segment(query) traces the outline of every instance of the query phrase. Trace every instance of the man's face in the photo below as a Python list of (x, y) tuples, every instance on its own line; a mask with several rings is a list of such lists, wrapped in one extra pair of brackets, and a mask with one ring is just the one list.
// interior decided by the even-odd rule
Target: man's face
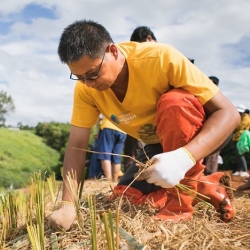
[(97, 59), (93, 59), (86, 55), (76, 62), (70, 63), (67, 64), (71, 72), (70, 78), (74, 80), (80, 80), (84, 84), (89, 87), (102, 91), (106, 90), (111, 87), (115, 80), (117, 76), (117, 63), (111, 51), (110, 53), (109, 46), (105, 51), (102, 57)]

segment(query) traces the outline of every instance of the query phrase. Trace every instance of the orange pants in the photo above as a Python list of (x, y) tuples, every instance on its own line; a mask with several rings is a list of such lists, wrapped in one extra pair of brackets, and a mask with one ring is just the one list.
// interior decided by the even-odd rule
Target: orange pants
[(157, 132), (164, 152), (169, 152), (184, 146), (199, 132), (205, 120), (205, 113), (202, 106), (197, 99), (193, 95), (188, 92), (184, 90), (178, 89), (174, 89), (162, 95), (158, 102), (157, 107), (157, 117), (156, 115)]
[[(151, 144), (145, 146), (145, 151), (148, 157), (150, 158), (159, 153), (172, 151), (184, 146), (198, 134), (205, 120), (205, 113), (202, 106), (196, 98), (187, 91), (180, 89), (173, 89), (162, 95), (157, 104), (157, 113), (156, 118), (157, 132), (159, 136), (160, 144)], [(161, 187), (150, 184), (145, 181), (135, 181), (131, 186), (138, 189), (144, 194), (160, 189)], [(119, 185), (129, 185), (134, 178), (134, 174), (138, 172), (138, 168), (133, 163), (129, 168), (118, 184)], [(146, 162), (147, 160), (143, 151), (141, 150), (136, 159), (142, 162)], [(191, 174), (195, 171), (195, 166), (187, 172), (187, 176)]]

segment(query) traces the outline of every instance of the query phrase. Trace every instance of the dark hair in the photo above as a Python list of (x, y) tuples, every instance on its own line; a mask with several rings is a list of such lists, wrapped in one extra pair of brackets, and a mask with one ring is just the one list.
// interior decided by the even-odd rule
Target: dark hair
[(66, 27), (63, 32), (61, 36), (58, 48), (58, 54), (60, 59), (62, 63), (76, 62), (77, 61), (84, 56), (88, 56), (94, 59), (99, 58), (104, 51), (107, 46), (111, 43), (114, 43), (108, 31), (101, 25), (91, 20), (81, 20), (73, 23)]
[(188, 58), (190, 62), (194, 64), (194, 59), (192, 59)]
[(156, 42), (156, 37), (155, 37), (153, 32), (146, 26), (140, 26), (136, 28), (133, 32), (131, 36), (130, 41), (141, 42), (145, 42), (147, 40), (147, 36), (150, 35)]
[(249, 109), (245, 109), (244, 113), (249, 114)]
[(214, 76), (210, 76), (209, 78), (212, 82), (213, 81), (214, 84), (218, 86), (219, 84), (219, 79), (218, 78)]

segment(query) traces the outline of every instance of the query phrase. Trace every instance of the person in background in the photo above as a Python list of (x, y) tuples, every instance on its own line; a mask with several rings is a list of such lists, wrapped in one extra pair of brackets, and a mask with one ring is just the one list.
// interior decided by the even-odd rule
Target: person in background
[(140, 26), (135, 29), (134, 30), (131, 36), (130, 41), (139, 42), (139, 43), (146, 42), (156, 42), (157, 40), (154, 34), (150, 28), (146, 26)]
[[(140, 173), (137, 163), (131, 165), (112, 192), (116, 197), (122, 196), (134, 204), (141, 204), (150, 200), (158, 210), (155, 218), (175, 222), (190, 219), (194, 212), (193, 204), (195, 196), (189, 195), (176, 185), (181, 184), (188, 186), (194, 194), (198, 192), (210, 198), (208, 200), (219, 213), (222, 220), (229, 221), (235, 216), (236, 211), (229, 192), (230, 178), (224, 173), (214, 173), (211, 177), (203, 176), (204, 166), (202, 162), (204, 157), (219, 150), (217, 145), (223, 146), (224, 142), (240, 122), (239, 114), (233, 105), (222, 93), (216, 85), (181, 53), (173, 47), (162, 43), (139, 43), (133, 42), (115, 43), (106, 29), (100, 24), (91, 20), (79, 20), (66, 27), (61, 36), (58, 48), (59, 59), (68, 66), (70, 71), (70, 79), (77, 81), (75, 86), (73, 111), (70, 134), (63, 165), (63, 173), (64, 177), (62, 199), (59, 208), (49, 216), (49, 225), (55, 230), (68, 230), (76, 218), (76, 212), (67, 185), (67, 174), (72, 170), (76, 172), (77, 179), (75, 183), (77, 188), (80, 183), (85, 162), (86, 152), (76, 150), (72, 147), (87, 149), (91, 128), (96, 123), (100, 113), (122, 130), (135, 138), (142, 140), (146, 145), (137, 156), (137, 161), (145, 163), (150, 159), (150, 166)], [(219, 185), (223, 179), (225, 185)]]
[[(89, 167), (89, 178), (92, 179), (99, 179), (101, 176), (103, 172), (102, 173), (102, 168), (100, 160), (98, 160), (98, 154), (94, 153), (91, 153)], [(93, 143), (91, 149), (93, 151), (97, 151), (98, 149), (97, 147), (99, 139), (99, 133), (95, 131), (95, 127), (94, 129), (94, 138)]]
[[(145, 26), (138, 26), (132, 33), (130, 40), (131, 41), (142, 43), (143, 42), (157, 42), (157, 40), (153, 32), (149, 27)], [(190, 62), (192, 62), (194, 65), (194, 59), (192, 59), (188, 58)]]
[[(124, 141), (120, 143), (120, 130), (114, 125), (105, 119), (101, 113), (98, 121), (93, 128), (94, 135), (94, 139), (93, 144), (91, 150), (96, 152), (95, 153), (91, 153), (89, 171), (89, 179), (102, 179), (104, 178), (117, 180), (117, 170), (120, 168), (118, 175), (118, 177), (124, 176), (121, 170), (121, 160), (119, 156), (113, 157), (112, 155), (108, 155), (104, 156), (97, 153), (98, 152), (105, 152), (112, 153), (111, 150), (117, 151), (117, 154), (121, 154), (124, 145)], [(106, 170), (106, 177), (103, 169), (108, 169), (108, 164), (111, 170), (109, 171)], [(101, 133), (104, 128), (105, 125), (105, 134), (101, 137)], [(113, 130), (113, 137), (109, 136), (107, 131), (110, 131), (111, 135)], [(100, 127), (104, 118), (104, 123), (101, 130)], [(102, 162), (102, 158), (112, 161), (108, 163), (105, 159)], [(122, 132), (121, 137), (124, 137)], [(112, 175), (112, 178), (109, 177)]]
[[(91, 153), (90, 159), (89, 170), (89, 178), (92, 179), (99, 179), (103, 177), (104, 177), (103, 171), (102, 169), (101, 162), (98, 158), (97, 159), (98, 155), (97, 153)], [(103, 118), (102, 114), (100, 114), (98, 121), (93, 127), (94, 140), (92, 145), (91, 150), (97, 152), (98, 148), (98, 144), (100, 136), (101, 131), (100, 128), (100, 124)]]
[[(105, 178), (114, 182), (117, 182), (118, 180), (121, 169), (121, 156), (124, 145), (125, 140), (127, 135), (110, 121), (106, 118), (104, 116), (102, 120), (100, 123), (100, 129), (99, 138), (96, 149), (101, 154), (97, 154), (96, 158), (101, 161), (102, 170), (103, 170)], [(111, 153), (113, 154), (104, 154), (104, 152)]]
[[(209, 175), (214, 173), (217, 172), (218, 168), (218, 159), (220, 151), (217, 152), (204, 158), (204, 165), (206, 166), (204, 172), (205, 175)], [(209, 78), (217, 87), (219, 84), (219, 80), (218, 78), (214, 76), (210, 76)]]
[[(246, 180), (246, 183), (238, 187), (238, 190), (243, 190), (250, 189), (250, 178), (249, 176)], [(245, 113), (249, 115), (249, 109), (245, 109)]]
[(236, 108), (240, 114), (241, 118), (241, 122), (239, 126), (234, 131), (232, 139), (234, 143), (235, 151), (237, 162), (237, 168), (236, 172), (233, 172), (232, 175), (234, 176), (249, 177), (248, 169), (246, 160), (243, 153), (243, 155), (241, 155), (239, 154), (237, 146), (237, 143), (240, 137), (241, 133), (245, 130), (249, 130), (250, 128), (250, 116), (246, 113), (245, 112), (246, 108), (245, 105), (241, 104), (239, 104)]

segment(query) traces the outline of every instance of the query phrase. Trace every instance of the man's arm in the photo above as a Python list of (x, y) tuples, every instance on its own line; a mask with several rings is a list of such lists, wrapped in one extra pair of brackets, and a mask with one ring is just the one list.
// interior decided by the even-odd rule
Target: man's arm
[(74, 126), (71, 126), (69, 139), (64, 159), (63, 174), (64, 179), (63, 184), (63, 188), (62, 201), (59, 205), (58, 210), (54, 211), (49, 217), (49, 225), (56, 231), (67, 231), (70, 227), (76, 218), (76, 211), (69, 192), (67, 188), (66, 181), (67, 173), (73, 170), (75, 173), (76, 171), (77, 181), (75, 182), (76, 188), (82, 180), (83, 172), (85, 165), (86, 152), (78, 150), (71, 148), (74, 147), (83, 149), (87, 149), (90, 133), (91, 128), (82, 128)]
[(222, 145), (224, 141), (228, 138), (234, 129), (239, 125), (240, 121), (240, 116), (237, 110), (227, 98), (219, 91), (213, 98), (204, 105), (204, 108), (207, 114), (209, 114), (208, 118), (205, 122), (201, 130), (197, 136), (193, 139), (184, 147), (190, 152), (193, 157), (195, 161), (199, 161), (208, 155)]
[(70, 133), (70, 135), (64, 159), (63, 172), (64, 181), (63, 182), (63, 191), (62, 200), (65, 201), (71, 201), (71, 198), (66, 186), (66, 178), (67, 174), (72, 168), (75, 173), (76, 171), (77, 179), (77, 183), (74, 184), (78, 186), (81, 181), (82, 181), (83, 171), (85, 166), (86, 152), (74, 149), (72, 147), (84, 149), (87, 149), (91, 129), (89, 128), (82, 128), (74, 126), (71, 126)]

